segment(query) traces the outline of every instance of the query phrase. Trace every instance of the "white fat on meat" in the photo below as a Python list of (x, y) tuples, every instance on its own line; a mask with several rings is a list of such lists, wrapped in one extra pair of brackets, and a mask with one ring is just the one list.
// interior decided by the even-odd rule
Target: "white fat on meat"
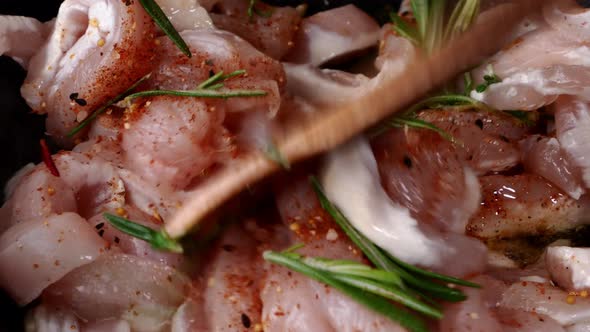
[(21, 93), (31, 108), (38, 113), (48, 113), (47, 130), (55, 140), (64, 145), (71, 145), (72, 139), (65, 135), (94, 110), (122, 92), (151, 70), (150, 65), (154, 50), (155, 25), (138, 1), (130, 1), (128, 6), (125, 1), (115, 0), (67, 0), (62, 3), (54, 26), (45, 45), (39, 49), (31, 59), (28, 70), (28, 74), (21, 89)]
[(356, 228), (373, 242), (398, 258), (411, 264), (418, 264), (428, 266), (436, 265), (440, 261), (442, 252), (453, 250), (440, 242), (429, 238), (420, 231), (417, 221), (411, 217), (408, 209), (392, 202), (381, 186), (376, 162), (370, 147), (366, 141), (361, 138), (336, 150), (328, 155), (322, 172), (321, 181), (327, 196), (343, 213)]
[(33, 18), (18, 16), (0, 15), (0, 55), (5, 55), (11, 57), (25, 68), (27, 68), (29, 60), (39, 49), (44, 43), (50, 29), (52, 23), (44, 24)]
[[(41, 304), (28, 311), (25, 317), (25, 331), (30, 332), (55, 332), (76, 331), (80, 331), (81, 325), (76, 316), (71, 312), (54, 308)], [(92, 331), (94, 330), (84, 329), (85, 332)], [(100, 332), (95, 330), (93, 332)], [(106, 332), (108, 330), (102, 330)], [(120, 331), (112, 331), (116, 332)]]
[(54, 306), (70, 308), (80, 319), (91, 322), (112, 319), (122, 319), (128, 322), (133, 331), (162, 331), (169, 329), (171, 317), (184, 300), (190, 286), (190, 280), (185, 276), (174, 269), (157, 262), (136, 256), (114, 253), (105, 255), (92, 263), (83, 266), (73, 271), (47, 289), (43, 295), (43, 301)]
[(544, 10), (543, 16), (545, 23), (540, 23), (537, 28), (516, 38), (508, 48), (502, 50), (473, 72), (476, 84), (481, 83), (489, 65), (492, 65), (493, 72), (501, 78), (502, 82), (490, 85), (483, 93), (472, 91), (471, 96), (498, 109), (508, 110), (512, 109), (533, 110), (553, 102), (561, 94), (576, 95), (586, 100), (590, 99), (590, 51), (583, 37), (590, 35), (590, 24), (586, 24), (590, 19), (590, 10), (579, 5), (573, 0), (549, 1)]
[(82, 329), (83, 332), (132, 332), (130, 324), (127, 321), (119, 319), (110, 319), (106, 320), (95, 322), (89, 324), (85, 324)]
[(556, 284), (565, 289), (571, 291), (590, 290), (590, 248), (577, 248), (565, 246), (553, 246), (547, 248), (545, 259), (546, 266), (551, 278)]
[(206, 9), (201, 6), (198, 0), (156, 0), (157, 3), (166, 15), (177, 31), (192, 30), (206, 28), (214, 28), (213, 22)]
[(567, 153), (570, 160), (575, 166), (579, 167), (582, 173), (582, 178), (586, 187), (590, 186), (590, 160), (588, 157), (590, 154), (590, 133), (587, 128), (590, 128), (590, 110), (589, 103), (580, 100), (574, 97), (562, 96), (556, 102), (553, 106), (555, 113), (556, 135), (562, 148)]
[(4, 289), (21, 305), (27, 304), (38, 296), (46, 287), (55, 282), (74, 269), (81, 266), (92, 262), (105, 252), (107, 244), (85, 220), (73, 213), (64, 213), (46, 218), (36, 219), (20, 223), (12, 227), (0, 236), (0, 286)]
[(318, 66), (337, 59), (341, 59), (347, 56), (377, 45), (379, 34), (379, 25), (368, 15), (353, 5), (348, 5), (334, 9), (323, 11), (303, 19), (299, 32), (295, 39), (295, 46), (287, 56), (286, 61), (302, 64), (310, 64), (314, 66)]

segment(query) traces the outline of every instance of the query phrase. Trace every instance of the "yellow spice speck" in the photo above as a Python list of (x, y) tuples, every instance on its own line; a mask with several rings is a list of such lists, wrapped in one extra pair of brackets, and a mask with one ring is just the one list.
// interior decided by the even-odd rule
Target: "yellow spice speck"
[(127, 215), (127, 211), (123, 208), (121, 207), (119, 207), (115, 209), (116, 214), (120, 216), (125, 216)]
[(255, 323), (254, 330), (256, 332), (261, 332), (263, 331), (263, 327), (262, 324), (258, 323), (256, 325)]
[(55, 194), (55, 189), (53, 187), (49, 186), (48, 185), (47, 190), (48, 195), (52, 196), (53, 195)]
[(104, 46), (105, 45), (105, 41), (104, 38), (100, 38), (97, 43), (97, 46), (100, 47)]
[(300, 225), (298, 223), (294, 222), (295, 223), (291, 223), (289, 227), (292, 231), (296, 232), (300, 229)]
[(576, 297), (573, 295), (568, 295), (566, 299), (566, 303), (571, 304), (575, 304), (576, 301)]
[(588, 291), (584, 290), (580, 292), (580, 296), (586, 298), (584, 297), (588, 297)]
[(93, 27), (98, 27), (99, 23), (97, 19), (95, 18), (91, 18), (89, 21), (89, 25)]

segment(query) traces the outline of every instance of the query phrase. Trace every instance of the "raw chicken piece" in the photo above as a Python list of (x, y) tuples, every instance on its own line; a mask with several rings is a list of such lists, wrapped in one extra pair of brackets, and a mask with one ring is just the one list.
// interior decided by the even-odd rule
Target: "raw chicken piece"
[(39, 49), (44, 43), (47, 36), (51, 24), (44, 24), (33, 18), (17, 16), (0, 15), (0, 55), (5, 55), (11, 57), (25, 68), (27, 68), (29, 60)]
[(66, 212), (77, 212), (77, 205), (75, 192), (65, 182), (62, 178), (52, 175), (43, 163), (26, 172), (29, 173), (19, 178), (13, 193), (3, 207), (6, 211), (8, 219), (1, 221), (4, 225), (8, 226), (32, 219), (48, 217), (53, 214), (60, 214)]
[(494, 73), (502, 79), (501, 83), (491, 84), (483, 94), (473, 91), (471, 96), (497, 109), (509, 110), (514, 109), (533, 110), (553, 102), (561, 94), (577, 95), (585, 99), (590, 99), (590, 67), (588, 47), (584, 44), (590, 32), (587, 22), (590, 18), (590, 10), (581, 6), (574, 0), (549, 1), (544, 9), (545, 23), (538, 24), (537, 28), (516, 38), (508, 47), (494, 56), (473, 72), (476, 83), (481, 83), (487, 70), (488, 64), (492, 65)]
[(564, 246), (554, 246), (547, 248), (545, 258), (546, 265), (553, 281), (557, 283), (560, 287), (571, 291), (586, 290), (590, 289), (590, 248), (575, 248)]
[(520, 160), (520, 154), (516, 142), (527, 134), (531, 128), (514, 117), (500, 112), (469, 110), (437, 109), (423, 111), (418, 114), (418, 118), (431, 123), (449, 134), (459, 142), (455, 144), (456, 152), (460, 158), (478, 174), (482, 174), (507, 170), (517, 165)]
[(483, 199), (479, 210), (470, 220), (466, 230), (468, 234), (482, 239), (507, 238), (522, 236), (530, 236), (549, 235), (574, 228), (579, 225), (588, 222), (587, 211), (589, 202), (587, 198), (576, 201), (539, 176), (532, 173), (512, 176), (494, 175), (479, 177)]
[(43, 300), (56, 306), (61, 306), (69, 308), (81, 319), (89, 321), (96, 321), (119, 318), (128, 321), (133, 331), (161, 331), (170, 326), (169, 320), (183, 301), (190, 285), (189, 279), (175, 270), (163, 264), (139, 257), (115, 253), (104, 256), (92, 263), (81, 267), (73, 271), (47, 289), (43, 295)]
[(413, 217), (424, 223), (430, 224), (442, 230), (447, 230), (459, 233), (464, 233), (467, 222), (478, 208), (480, 197), (480, 192), (477, 178), (472, 171), (464, 166), (460, 156), (461, 148), (432, 131), (398, 128), (387, 131), (376, 138), (372, 144), (382, 184), (391, 199), (405, 207), (411, 212)]
[(96, 109), (109, 100), (122, 92), (151, 70), (151, 63), (154, 52), (154, 43), (155, 25), (142, 7), (139, 1), (126, 2), (118, 0), (66, 0), (61, 6), (52, 32), (46, 45), (31, 59), (27, 77), (21, 89), (21, 93), (31, 108), (38, 113), (47, 113), (47, 131), (61, 144), (71, 144), (71, 140), (64, 135)]
[(121, 147), (123, 151), (125, 167), (141, 176), (155, 187), (171, 190), (181, 190), (187, 187), (193, 178), (203, 173), (227, 152), (231, 150), (229, 135), (222, 125), (224, 117), (223, 109), (211, 111), (205, 103), (193, 98), (188, 98), (164, 96), (150, 98), (147, 103), (142, 103), (126, 113), (130, 129), (122, 131)]
[(256, 248), (257, 244), (241, 226), (235, 225), (225, 231), (219, 243), (213, 250), (213, 256), (205, 269), (206, 273), (204, 277), (207, 284), (204, 290), (203, 298), (204, 302), (204, 313), (208, 323), (208, 330), (213, 331), (236, 331), (255, 326), (260, 323), (261, 307), (258, 284), (260, 276), (261, 257)]
[(19, 179), (18, 184), (12, 196), (5, 206), (11, 210), (11, 221), (2, 221), (12, 224), (33, 218), (46, 217), (54, 213), (75, 212), (85, 218), (90, 218), (104, 209), (115, 209), (124, 205), (125, 201), (125, 187), (115, 168), (101, 158), (73, 152), (61, 152), (53, 156), (56, 167), (61, 172), (59, 177), (52, 175), (44, 164), (40, 164)]
[(416, 49), (413, 43), (407, 39), (396, 35), (391, 24), (385, 24), (381, 29), (379, 39), (380, 40), (379, 47), (379, 54), (375, 61), (375, 67), (383, 72), (385, 64), (389, 62), (390, 64), (401, 63), (405, 63), (409, 60), (414, 59), (416, 55)]
[(557, 138), (561, 146), (568, 156), (573, 165), (580, 168), (582, 174), (582, 178), (586, 187), (590, 186), (590, 163), (588, 157), (590, 154), (590, 136), (587, 129), (590, 125), (590, 109), (587, 103), (573, 97), (563, 96), (558, 99), (553, 107), (555, 111), (555, 122), (557, 134)]
[[(105, 219), (102, 213), (89, 219), (88, 223), (93, 226), (103, 239), (109, 242), (111, 246), (120, 248), (123, 253), (153, 260), (162, 263), (179, 270), (184, 266), (185, 260), (183, 255), (152, 248), (150, 244), (145, 241), (122, 232), (115, 228)], [(154, 218), (143, 213), (133, 206), (126, 206), (109, 212), (116, 215), (121, 214), (123, 217), (153, 229), (159, 229), (161, 226), (161, 222)]]
[(455, 303), (445, 304), (444, 313), (444, 317), (440, 323), (440, 332), (466, 332), (470, 331), (491, 332), (529, 332), (546, 331), (557, 332), (564, 331), (562, 327), (554, 320), (546, 316), (536, 313), (528, 312), (517, 309), (510, 309), (497, 306), (502, 298), (502, 293), (506, 290), (507, 286), (502, 282), (485, 275), (483, 275), (470, 280), (481, 285), (483, 288), (479, 289), (469, 288), (463, 288), (463, 290), (468, 297), (466, 301)]
[(320, 66), (329, 62), (345, 60), (350, 56), (377, 45), (379, 34), (379, 26), (371, 17), (353, 5), (348, 5), (334, 9), (323, 11), (303, 19), (298, 33), (294, 41), (295, 45), (284, 60), (300, 64), (310, 64), (314, 66)]
[(550, 317), (561, 325), (564, 326), (590, 321), (590, 299), (586, 297), (576, 296), (571, 295), (574, 303), (568, 303), (568, 293), (556, 287), (547, 284), (523, 281), (518, 283), (513, 284), (502, 294), (502, 298), (500, 302), (500, 307), (523, 310)]
[(181, 206), (185, 196), (185, 192), (181, 191), (174, 192), (163, 188), (158, 188), (138, 175), (126, 169), (119, 169), (118, 172), (121, 178), (124, 182), (126, 193), (126, 203), (127, 203), (137, 208), (147, 215), (151, 216), (157, 220), (166, 221), (174, 212), (177, 208)]
[(289, 7), (276, 7), (267, 5), (258, 1), (254, 6), (252, 16), (248, 16), (249, 0), (218, 0), (213, 4), (202, 4), (205, 6), (212, 6), (210, 14), (214, 23), (218, 28), (229, 31), (243, 38), (259, 50), (277, 60), (282, 58), (292, 48), (294, 39), (301, 20), (301, 15), (296, 9)]
[(156, 0), (157, 3), (166, 15), (177, 31), (192, 30), (206, 28), (214, 28), (213, 23), (206, 9), (201, 6), (200, 1), (196, 0)]
[(189, 297), (179, 308), (178, 308), (171, 320), (171, 326), (170, 331), (173, 332), (202, 331), (207, 331), (207, 321), (202, 308), (202, 301), (198, 302)]
[(572, 197), (577, 200), (585, 193), (579, 170), (573, 166), (566, 153), (555, 138), (545, 137), (538, 135), (533, 135), (519, 142), (524, 166), (526, 171), (543, 177), (552, 183)]
[(0, 285), (21, 305), (27, 304), (38, 296), (46, 287), (55, 282), (74, 269), (91, 262), (98, 258), (106, 249), (106, 242), (97, 235), (93, 227), (79, 216), (73, 213), (64, 213), (44, 218), (34, 219), (26, 222), (22, 222), (8, 229), (0, 238)]

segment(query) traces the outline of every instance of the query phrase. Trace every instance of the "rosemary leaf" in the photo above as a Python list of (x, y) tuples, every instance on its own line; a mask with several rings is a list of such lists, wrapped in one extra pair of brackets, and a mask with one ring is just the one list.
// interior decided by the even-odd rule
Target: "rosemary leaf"
[(152, 229), (124, 218), (114, 215), (108, 213), (104, 213), (103, 216), (117, 229), (127, 234), (145, 241), (151, 244), (153, 248), (178, 253), (183, 253), (183, 248), (179, 243), (167, 235), (164, 230), (158, 231)]
[(462, 95), (458, 94), (445, 94), (431, 97), (423, 100), (418, 103), (414, 104), (410, 109), (403, 113), (406, 116), (414, 116), (417, 112), (427, 108), (433, 109), (436, 108), (440, 108), (448, 106), (460, 106), (465, 105), (470, 106), (474, 108), (482, 110), (489, 111), (490, 109), (487, 105), (467, 96)]
[(480, 0), (459, 0), (452, 13), (446, 28), (445, 33), (445, 40), (449, 40), (468, 29), (470, 25), (474, 22), (479, 12)]
[(409, 40), (415, 44), (420, 45), (421, 38), (418, 31), (412, 26), (408, 25), (396, 12), (390, 12), (390, 18), (393, 23), (392, 29), (399, 35)]
[(235, 90), (221, 91), (209, 89), (199, 89), (195, 90), (154, 90), (142, 91), (128, 95), (125, 99), (128, 100), (134, 99), (140, 97), (161, 96), (165, 95), (187, 97), (214, 98), (218, 98), (225, 99), (235, 97), (251, 97), (264, 96), (268, 93), (263, 90)]
[(148, 14), (160, 28), (173, 42), (189, 59), (192, 55), (188, 46), (177, 31), (172, 24), (168, 19), (165, 14), (155, 1), (156, 0), (139, 0), (140, 4), (141, 4)]
[(395, 117), (387, 122), (392, 126), (402, 127), (406, 126), (411, 128), (431, 130), (431, 131), (435, 132), (445, 139), (451, 142), (457, 144), (462, 145), (464, 144), (444, 130), (429, 122), (416, 118)]
[(310, 181), (323, 209), (327, 211), (337, 224), (342, 228), (345, 233), (375, 266), (386, 271), (398, 272), (399, 268), (375, 245), (363, 235), (354, 228), (346, 218), (328, 199), (325, 195), (319, 182), (315, 177), (311, 177)]
[(475, 283), (467, 281), (457, 278), (445, 275), (440, 274), (430, 271), (424, 270), (410, 264), (406, 263), (391, 255), (387, 253), (385, 253), (390, 259), (403, 268), (415, 274), (430, 278), (439, 280), (453, 284), (465, 286), (475, 288), (480, 288), (481, 286)]
[(443, 38), (446, 1), (444, 0), (431, 0), (430, 4), (427, 29), (426, 30), (426, 34), (423, 38), (424, 44), (424, 49), (430, 54), (442, 46)]
[(411, 331), (418, 332), (425, 332), (429, 330), (420, 319), (412, 314), (393, 305), (387, 300), (381, 297), (349, 285), (341, 281), (336, 279), (329, 273), (317, 270), (307, 265), (296, 259), (284, 254), (270, 251), (263, 252), (264, 259), (273, 263), (287, 267), (308, 277), (328, 285), (338, 290), (359, 303), (380, 314), (396, 322)]
[(259, 10), (256, 6), (257, 0), (249, 0), (249, 5), (247, 10), (247, 14), (250, 19), (252, 19), (254, 13), (255, 14), (259, 16), (267, 18), (272, 16), (272, 10), (264, 11)]
[(122, 100), (138, 86), (150, 77), (152, 73), (149, 73), (141, 78), (132, 85), (122, 93), (110, 100), (104, 105), (95, 111), (91, 114), (85, 119), (76, 127), (70, 131), (67, 135), (68, 137), (72, 137), (78, 133), (98, 116), (108, 109), (109, 107)]
[(284, 157), (280, 151), (274, 143), (269, 143), (264, 152), (267, 158), (275, 162), (280, 165), (281, 165), (282, 168), (286, 170), (290, 170), (291, 166), (288, 160)]
[(340, 281), (370, 293), (392, 300), (433, 318), (439, 319), (443, 317), (442, 312), (438, 309), (425, 304), (414, 297), (406, 293), (399, 289), (389, 286), (370, 280), (338, 274), (334, 274), (332, 277)]
[(314, 268), (325, 271), (336, 273), (353, 277), (360, 277), (387, 284), (403, 287), (403, 283), (399, 275), (394, 272), (376, 269), (364, 264), (355, 261), (345, 260), (337, 260), (318, 258), (305, 257), (302, 261), (308, 265)]
[(410, 2), (413, 14), (418, 26), (418, 30), (420, 34), (421, 40), (425, 40), (429, 18), (429, 0), (411, 0)]
[(473, 90), (473, 82), (472, 77), (470, 72), (465, 72), (464, 75), (464, 94), (465, 96), (469, 96), (471, 91)]
[(219, 81), (221, 81), (221, 79), (224, 73), (223, 71), (219, 71), (219, 72), (210, 77), (206, 80), (202, 82), (197, 86), (197, 90), (202, 89), (206, 89), (211, 85), (216, 83)]
[(246, 70), (242, 69), (238, 70), (236, 70), (226, 75), (222, 76), (220, 80), (223, 81), (228, 80), (226, 79), (232, 78), (238, 76), (244, 75), (247, 73)]
[(481, 93), (485, 91), (490, 85), (501, 82), (501, 79), (496, 75), (492, 73), (493, 74), (489, 74), (483, 76), (485, 82), (479, 85), (474, 89), (479, 93)]

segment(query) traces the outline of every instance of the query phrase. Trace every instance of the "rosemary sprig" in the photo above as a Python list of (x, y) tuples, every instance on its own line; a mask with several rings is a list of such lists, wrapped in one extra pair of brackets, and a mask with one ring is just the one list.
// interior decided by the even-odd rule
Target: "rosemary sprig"
[(467, 72), (464, 73), (464, 90), (463, 94), (466, 96), (469, 96), (471, 91), (473, 90), (473, 82), (471, 74), (468, 70)]
[(114, 227), (123, 232), (132, 236), (143, 240), (151, 244), (152, 247), (156, 249), (169, 251), (177, 253), (182, 253), (183, 249), (180, 243), (169, 237), (167, 233), (163, 230), (157, 231), (150, 228), (118, 216), (107, 213), (102, 214)]
[(395, 13), (391, 13), (390, 17), (393, 24), (393, 29), (401, 36), (408, 39), (425, 50), (429, 54), (439, 48), (446, 42), (463, 32), (474, 22), (479, 12), (480, 0), (459, 0), (456, 4), (449, 19), (445, 21), (445, 16), (447, 4), (446, 0), (413, 0), (410, 2), (412, 9), (413, 15), (416, 21), (416, 28), (407, 23)]
[(264, 150), (263, 152), (267, 158), (275, 162), (280, 165), (283, 169), (288, 170), (292, 169), (289, 160), (282, 154), (278, 148), (274, 143), (275, 142), (270, 142)]
[(168, 19), (165, 14), (162, 10), (154, 0), (139, 0), (140, 3), (145, 10), (148, 14), (160, 28), (185, 55), (190, 58), (192, 57), (189, 47), (172, 24)]
[(304, 263), (299, 259), (293, 257), (287, 254), (270, 251), (263, 252), (263, 258), (268, 261), (284, 266), (292, 270), (300, 273), (308, 277), (328, 285), (340, 291), (359, 303), (399, 323), (406, 328), (412, 331), (419, 332), (424, 332), (428, 331), (422, 320), (408, 312), (397, 307), (390, 303), (387, 299), (346, 283), (335, 278), (329, 273), (315, 269)]
[(201, 83), (197, 86), (197, 90), (202, 89), (215, 89), (219, 88), (223, 86), (222, 82), (230, 78), (246, 74), (246, 70), (236, 70), (229, 74), (225, 75), (223, 71), (220, 71)]
[[(437, 304), (433, 299), (438, 299), (454, 302), (462, 301), (467, 298), (461, 290), (439, 283), (443, 283), (472, 287), (480, 287), (477, 284), (457, 278), (424, 270), (406, 263), (394, 257), (377, 246), (355, 229), (345, 216), (328, 200), (316, 178), (311, 176), (310, 181), (321, 205), (354, 243), (377, 268), (364, 267), (361, 263), (344, 260), (330, 260), (322, 258), (316, 258), (304, 257), (294, 252), (295, 248), (282, 253), (267, 252), (264, 257), (268, 260), (285, 266), (312, 278), (321, 281), (338, 289), (361, 303), (373, 309), (372, 302), (375, 298), (360, 298), (357, 291), (361, 289), (365, 295), (369, 293), (376, 296), (395, 301), (430, 317), (441, 318), (442, 316)], [(332, 284), (335, 280), (350, 288), (344, 288), (339, 284)], [(389, 317), (399, 322), (397, 317)]]
[(416, 115), (416, 113), (424, 109), (432, 109), (450, 107), (462, 106), (466, 106), (480, 110), (489, 111), (491, 110), (487, 105), (472, 98), (464, 95), (456, 94), (446, 94), (442, 95), (439, 95), (427, 98), (415, 104), (402, 114), (407, 115)]
[(480, 5), (480, 1), (476, 0), (459, 0), (453, 11), (449, 20), (445, 32), (445, 40), (449, 40), (453, 38), (457, 35), (467, 30), (470, 25), (474, 22), (479, 12)]
[(111, 99), (105, 104), (95, 111), (85, 119), (77, 126), (73, 129), (67, 134), (68, 137), (72, 137), (82, 130), (85, 127), (89, 124), (98, 116), (107, 110), (109, 107), (122, 100), (134, 90), (142, 83), (150, 77), (152, 73), (149, 73), (141, 78), (123, 92), (112, 99)]
[(464, 144), (446, 131), (438, 127), (432, 123), (421, 119), (416, 118), (406, 117), (401, 116), (399, 117), (394, 117), (389, 120), (384, 122), (379, 131), (373, 134), (377, 135), (383, 132), (384, 129), (390, 127), (395, 127), (400, 128), (407, 127), (419, 129), (424, 129), (432, 131), (438, 134), (445, 139), (451, 142), (457, 144), (462, 145)]
[(216, 98), (225, 99), (235, 97), (251, 97), (264, 96), (268, 93), (263, 90), (237, 90), (219, 91), (212, 89), (198, 89), (194, 90), (152, 90), (142, 91), (128, 95), (125, 99), (128, 101), (140, 97), (162, 96), (167, 95), (172, 96), (189, 97), (212, 98)]

